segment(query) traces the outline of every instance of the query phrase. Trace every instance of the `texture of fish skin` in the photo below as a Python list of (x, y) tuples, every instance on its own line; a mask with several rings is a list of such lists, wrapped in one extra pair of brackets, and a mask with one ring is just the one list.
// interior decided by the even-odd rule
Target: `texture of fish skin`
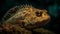
[[(5, 30), (6, 32), (12, 32), (14, 34), (14, 32), (15, 32), (15, 34), (20, 33), (20, 34), (32, 34), (31, 28), (32, 30), (38, 33), (37, 31), (35, 31), (36, 28), (39, 28), (41, 32), (41, 28), (40, 27), (44, 26), (45, 25), (50, 21), (50, 16), (48, 15), (47, 10), (44, 10), (45, 9), (41, 10), (41, 9), (34, 8), (33, 6), (25, 5), (24, 6), (18, 6), (11, 9), (5, 14), (5, 16), (3, 17), (3, 24), (2, 27), (4, 27), (2, 29)], [(44, 31), (47, 31), (42, 28)], [(8, 16), (8, 15), (11, 15), (11, 16)], [(4, 18), (6, 18), (6, 20)], [(13, 31), (15, 31), (13, 32)], [(8, 16), (8, 17), (7, 16)], [(39, 32), (40, 33), (40, 32)], [(42, 34), (43, 34), (43, 33)]]
[[(6, 23), (13, 23), (18, 21), (16, 20), (20, 21), (19, 20), (24, 22), (25, 24), (25, 26), (31, 24), (35, 25), (33, 24), (37, 23), (40, 23), (40, 26), (42, 23), (42, 25), (46, 23), (47, 22), (49, 21), (46, 20), (50, 20), (50, 16), (48, 15), (46, 10), (43, 10), (35, 8), (31, 6), (26, 5), (24, 6), (18, 7), (20, 6), (18, 6), (11, 9), (7, 12), (6, 16), (3, 17), (6, 17), (7, 20), (3, 21)], [(45, 21), (46, 21), (46, 22), (42, 22)], [(11, 14), (11, 18), (10, 16)], [(8, 17), (7, 18), (7, 16), (8, 16)], [(7, 19), (8, 18), (10, 19)]]

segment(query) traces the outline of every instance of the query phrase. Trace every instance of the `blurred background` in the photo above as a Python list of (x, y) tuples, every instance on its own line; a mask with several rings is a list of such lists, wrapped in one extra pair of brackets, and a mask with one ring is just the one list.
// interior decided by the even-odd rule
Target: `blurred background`
[(43, 27), (54, 32), (58, 34), (60, 30), (59, 26), (60, 28), (60, 1), (58, 0), (0, 0), (0, 22), (1, 20), (1, 19), (8, 10), (13, 7), (17, 5), (25, 5), (26, 4), (31, 5), (36, 8), (42, 9), (46, 9), (51, 17), (51, 21), (46, 25)]

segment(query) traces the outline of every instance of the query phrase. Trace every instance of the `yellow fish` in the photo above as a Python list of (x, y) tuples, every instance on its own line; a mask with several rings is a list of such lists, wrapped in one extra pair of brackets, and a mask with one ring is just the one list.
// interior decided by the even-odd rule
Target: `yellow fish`
[(29, 28), (33, 28), (43, 26), (48, 23), (49, 20), (50, 22), (50, 17), (47, 12), (47, 10), (43, 9), (43, 10), (35, 8), (35, 7), (27, 5), (23, 5), (25, 6), (17, 6), (11, 9), (7, 12), (3, 18), (3, 23), (5, 24), (9, 23), (17, 25), (15, 24), (17, 24), (21, 27)]

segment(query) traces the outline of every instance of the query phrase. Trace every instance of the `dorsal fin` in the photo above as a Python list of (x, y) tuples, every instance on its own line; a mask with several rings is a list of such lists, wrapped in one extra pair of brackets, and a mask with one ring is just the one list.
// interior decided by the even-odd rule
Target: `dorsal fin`
[[(4, 22), (4, 21), (6, 21), (15, 15), (17, 12), (19, 12), (18, 10), (24, 10), (25, 8), (29, 8), (30, 7), (31, 8), (32, 6), (31, 5), (27, 5), (27, 4), (26, 5), (16, 6), (7, 11), (7, 13), (3, 16), (2, 21)], [(20, 12), (21, 12), (21, 11)]]
[(4, 21), (8, 19), (13, 16), (16, 12), (18, 10), (19, 6), (16, 6), (8, 10), (6, 14), (3, 16), (2, 21)]

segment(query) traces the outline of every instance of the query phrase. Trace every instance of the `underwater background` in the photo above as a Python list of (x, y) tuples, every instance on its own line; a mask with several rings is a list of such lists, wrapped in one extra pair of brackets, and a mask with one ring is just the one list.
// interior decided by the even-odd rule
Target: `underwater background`
[(59, 0), (0, 0), (0, 22), (2, 18), (7, 11), (11, 8), (17, 5), (25, 5), (25, 4), (34, 6), (36, 8), (42, 9), (46, 9), (50, 15), (51, 17), (51, 21), (46, 25), (43, 27), (54, 32), (57, 34), (60, 33), (60, 27), (59, 29), (60, 25), (60, 5), (58, 4), (60, 4)]

